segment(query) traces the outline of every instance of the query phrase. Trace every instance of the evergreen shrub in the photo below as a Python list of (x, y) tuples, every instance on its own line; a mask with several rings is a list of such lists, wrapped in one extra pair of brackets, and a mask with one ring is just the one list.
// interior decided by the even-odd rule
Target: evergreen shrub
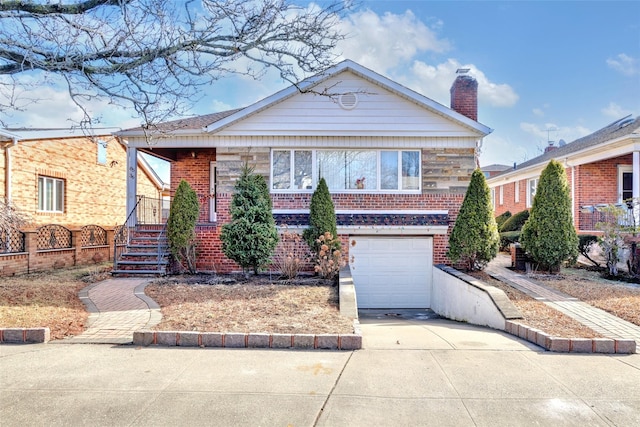
[(526, 251), (539, 266), (550, 271), (558, 271), (561, 263), (567, 260), (575, 260), (578, 255), (578, 237), (573, 222), (569, 187), (564, 167), (557, 161), (551, 160), (541, 174), (528, 221), (523, 225), (520, 241)]
[(195, 228), (199, 213), (200, 207), (197, 195), (187, 181), (181, 180), (175, 192), (167, 222), (167, 234), (170, 252), (174, 259), (184, 267), (192, 274), (196, 272), (196, 239)]
[(246, 276), (250, 270), (256, 274), (270, 263), (278, 241), (278, 234), (272, 212), (272, 205), (267, 184), (263, 176), (256, 173), (246, 164), (236, 184), (230, 207), (231, 221), (223, 226), (221, 231), (222, 249), (225, 255), (239, 264)]
[(499, 236), (495, 219), (493, 213), (490, 190), (480, 169), (476, 169), (471, 176), (471, 180), (450, 237), (448, 255), (454, 263), (463, 262), (468, 271), (481, 269), (498, 254), (499, 242)]

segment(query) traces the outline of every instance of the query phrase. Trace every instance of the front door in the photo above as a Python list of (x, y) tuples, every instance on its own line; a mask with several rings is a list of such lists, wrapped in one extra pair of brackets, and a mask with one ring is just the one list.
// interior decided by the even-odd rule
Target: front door
[(625, 201), (633, 198), (633, 175), (632, 171), (631, 166), (619, 166), (618, 187), (618, 202), (621, 203)]

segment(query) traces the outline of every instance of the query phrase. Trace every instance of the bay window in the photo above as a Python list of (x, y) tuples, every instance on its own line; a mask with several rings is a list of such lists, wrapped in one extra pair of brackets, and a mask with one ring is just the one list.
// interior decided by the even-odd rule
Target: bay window
[(273, 191), (314, 190), (318, 180), (323, 177), (331, 191), (359, 191), (364, 190), (369, 192), (384, 191), (419, 191), (421, 187), (420, 172), (420, 152), (416, 150), (321, 150), (272, 150), (271, 165), (271, 187)]

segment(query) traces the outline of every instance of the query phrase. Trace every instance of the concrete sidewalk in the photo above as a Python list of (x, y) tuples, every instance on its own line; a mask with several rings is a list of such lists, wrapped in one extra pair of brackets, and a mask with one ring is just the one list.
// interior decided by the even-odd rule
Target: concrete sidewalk
[(502, 332), (441, 319), (362, 318), (366, 348), (356, 351), (288, 351), (245, 349), (151, 348), (128, 346), (60, 345), (0, 345), (0, 422), (1, 426), (68, 425), (117, 426), (414, 426), (521, 426), (525, 425), (582, 426), (640, 426), (640, 355), (557, 354), (541, 351), (538, 347)]
[(615, 339), (632, 339), (636, 341), (638, 348), (640, 348), (640, 327), (583, 302), (563, 293), (551, 288), (545, 287), (543, 283), (536, 282), (508, 268), (511, 264), (510, 256), (500, 253), (495, 259), (491, 261), (485, 269), (485, 272), (523, 292), (561, 312), (608, 338)]
[(60, 341), (52, 341), (52, 343), (81, 343), (124, 344), (132, 343), (134, 331), (151, 328), (159, 323), (161, 319), (160, 308), (157, 303), (144, 294), (144, 288), (150, 279), (132, 278), (113, 278), (92, 284), (80, 292), (79, 296), (89, 311), (89, 322), (87, 330), (80, 335)]

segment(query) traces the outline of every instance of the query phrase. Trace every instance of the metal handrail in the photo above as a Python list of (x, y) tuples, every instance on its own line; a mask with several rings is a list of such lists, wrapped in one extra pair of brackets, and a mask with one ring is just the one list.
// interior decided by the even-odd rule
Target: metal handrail
[(157, 270), (160, 271), (161, 269), (161, 262), (164, 257), (167, 253), (165, 251), (161, 251), (161, 244), (163, 237), (166, 233), (167, 227), (167, 222), (164, 222), (163, 228), (161, 230), (158, 236), (157, 243)]
[[(117, 267), (117, 264), (123, 252), (123, 247), (125, 248), (129, 245), (130, 241), (130, 236), (128, 224), (133, 215), (137, 212), (137, 208), (144, 196), (139, 196), (136, 203), (127, 217), (124, 223), (114, 235), (114, 258), (113, 256), (114, 264), (114, 271)], [(126, 238), (126, 242), (123, 242), (125, 236)], [(125, 235), (126, 230), (126, 236)]]

